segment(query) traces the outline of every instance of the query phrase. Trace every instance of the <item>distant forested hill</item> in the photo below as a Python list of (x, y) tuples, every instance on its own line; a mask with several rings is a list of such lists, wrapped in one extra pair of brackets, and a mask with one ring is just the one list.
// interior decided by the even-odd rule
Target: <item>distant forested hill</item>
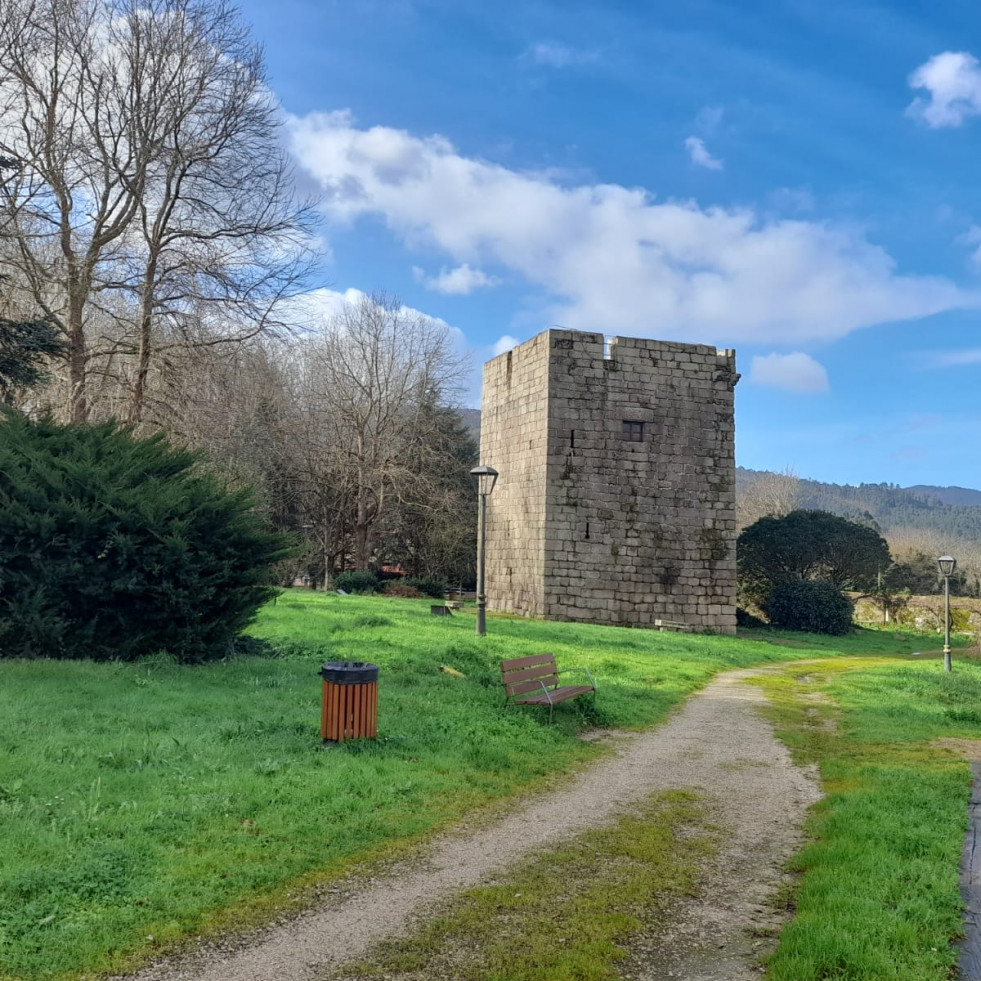
[(479, 442), (480, 435), (480, 426), (481, 414), (479, 409), (467, 408), (457, 410), (463, 424)]
[[(884, 483), (880, 484), (842, 485), (799, 479), (798, 506), (829, 511), (853, 520), (874, 521), (884, 535), (903, 530), (929, 531), (956, 540), (981, 541), (981, 491), (954, 487), (947, 488), (922, 485), (906, 488)], [(744, 490), (764, 473), (737, 467), (737, 492)]]
[(940, 487), (925, 485), (916, 485), (905, 489), (910, 492), (922, 497), (933, 500), (937, 500), (946, 505), (964, 505), (981, 506), (981, 491), (954, 486), (950, 487)]

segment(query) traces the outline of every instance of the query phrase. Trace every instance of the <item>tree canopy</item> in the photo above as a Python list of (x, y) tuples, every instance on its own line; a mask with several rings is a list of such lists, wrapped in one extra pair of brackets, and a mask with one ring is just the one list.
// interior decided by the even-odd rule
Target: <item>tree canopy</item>
[(757, 593), (769, 593), (776, 584), (792, 579), (825, 581), (840, 589), (867, 589), (875, 583), (880, 572), (885, 572), (891, 563), (888, 545), (876, 529), (820, 510), (795, 510), (782, 517), (763, 517), (740, 533), (737, 546), (739, 572), (743, 587)]
[(233, 343), (286, 325), (282, 299), (297, 291), (306, 266), (311, 211), (295, 200), (293, 179), (279, 131), (281, 112), (267, 85), (262, 55), (235, 7), (224, 0), (5, 0), (0, 6), (0, 223), (0, 262), (16, 309), (39, 309), (66, 339), (66, 407), (73, 422), (88, 420), (102, 379), (124, 388), (129, 422), (138, 423), (144, 417), (152, 371), (174, 348)]

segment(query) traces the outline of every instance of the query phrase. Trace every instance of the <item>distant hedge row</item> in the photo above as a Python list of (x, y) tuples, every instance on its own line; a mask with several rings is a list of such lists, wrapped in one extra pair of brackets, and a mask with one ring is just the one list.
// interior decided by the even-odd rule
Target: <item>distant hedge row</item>
[(417, 590), (419, 594), (436, 598), (441, 598), (445, 595), (447, 587), (445, 581), (432, 577), (408, 577), (395, 580), (382, 581), (371, 571), (343, 571), (333, 577), (335, 587), (349, 593), (371, 593), (386, 590), (386, 586), (393, 585)]

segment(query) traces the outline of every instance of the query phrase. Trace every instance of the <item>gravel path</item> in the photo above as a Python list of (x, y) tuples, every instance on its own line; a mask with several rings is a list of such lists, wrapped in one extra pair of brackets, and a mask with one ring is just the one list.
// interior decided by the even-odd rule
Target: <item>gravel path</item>
[(343, 888), (306, 913), (248, 938), (205, 948), (178, 961), (155, 964), (129, 981), (303, 981), (362, 954), (374, 943), (417, 922), (432, 904), (451, 893), (487, 881), (531, 849), (538, 850), (587, 828), (614, 820), (627, 806), (661, 790), (691, 788), (710, 803), (712, 822), (723, 828), (721, 848), (704, 872), (702, 895), (678, 908), (668, 931), (638, 938), (624, 973), (638, 981), (683, 978), (687, 981), (742, 981), (760, 976), (755, 962), (780, 924), (779, 914), (765, 902), (781, 880), (780, 864), (798, 847), (805, 810), (820, 797), (813, 774), (796, 767), (757, 709), (764, 700), (759, 690), (743, 681), (768, 669), (732, 671), (719, 676), (655, 731), (616, 736), (616, 754), (589, 767), (568, 787), (538, 799), (488, 827), (473, 831), (461, 829), (436, 839), (408, 869)]

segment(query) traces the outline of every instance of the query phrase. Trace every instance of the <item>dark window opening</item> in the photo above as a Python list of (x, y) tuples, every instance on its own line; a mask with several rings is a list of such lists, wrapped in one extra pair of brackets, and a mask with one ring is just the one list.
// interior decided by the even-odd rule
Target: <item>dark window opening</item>
[(585, 538), (587, 541), (590, 537), (590, 526), (588, 522), (587, 522), (585, 526)]
[(575, 430), (570, 430), (570, 448), (575, 448)]
[(643, 422), (628, 421), (624, 420), (622, 424), (622, 434), (625, 441), (639, 442), (643, 441), (643, 434), (644, 426)]

